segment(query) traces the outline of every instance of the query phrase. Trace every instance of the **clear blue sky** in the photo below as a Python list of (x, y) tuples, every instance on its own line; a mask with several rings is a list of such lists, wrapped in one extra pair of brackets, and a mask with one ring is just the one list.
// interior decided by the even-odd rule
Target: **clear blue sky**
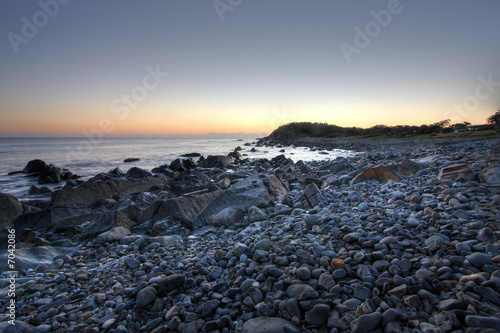
[(0, 136), (23, 135), (79, 135), (101, 132), (107, 135), (200, 133), (211, 132), (269, 132), (282, 123), (294, 121), (315, 121), (347, 126), (369, 127), (376, 124), (415, 124), (430, 123), (449, 118), (454, 122), (469, 121), (480, 124), (500, 107), (500, 0), (370, 1), (279, 0), (153, 1), (42, 0), (38, 1), (2, 0), (0, 7)]

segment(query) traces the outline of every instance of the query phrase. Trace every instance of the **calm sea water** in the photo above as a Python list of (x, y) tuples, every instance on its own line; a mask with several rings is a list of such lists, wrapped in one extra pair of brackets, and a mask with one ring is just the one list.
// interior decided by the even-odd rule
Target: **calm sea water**
[[(166, 164), (186, 153), (196, 152), (205, 156), (210, 155), (225, 155), (234, 150), (238, 145), (245, 149), (239, 153), (248, 154), (248, 158), (271, 158), (282, 153), (277, 148), (257, 147), (257, 152), (250, 152), (252, 146), (245, 146), (244, 143), (253, 143), (254, 140), (218, 139), (182, 139), (160, 138), (105, 138), (99, 142), (94, 142), (81, 138), (0, 138), (0, 191), (12, 194), (20, 198), (27, 197), (27, 191), (31, 185), (37, 185), (37, 179), (23, 174), (6, 175), (10, 172), (22, 170), (29, 161), (35, 159), (41, 159), (62, 168), (67, 169), (85, 179), (102, 172), (107, 172), (117, 167), (125, 171), (134, 166), (149, 170), (161, 165)], [(285, 155), (296, 161), (334, 159), (339, 156), (350, 155), (345, 151), (328, 152), (328, 156), (305, 148), (297, 148), (286, 148)], [(140, 161), (129, 163), (122, 162), (127, 158), (139, 158)], [(64, 185), (61, 183), (48, 186), (53, 189)]]

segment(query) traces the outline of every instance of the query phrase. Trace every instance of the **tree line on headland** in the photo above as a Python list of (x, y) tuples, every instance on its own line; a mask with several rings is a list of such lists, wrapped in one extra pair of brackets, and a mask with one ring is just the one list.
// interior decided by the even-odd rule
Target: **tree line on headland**
[(308, 137), (325, 138), (334, 138), (358, 136), (367, 137), (374, 137), (383, 135), (387, 137), (402, 138), (420, 135), (431, 135), (442, 133), (461, 132), (471, 130), (498, 129), (500, 124), (500, 110), (486, 119), (488, 125), (484, 126), (472, 126), (470, 122), (466, 122), (452, 124), (449, 119), (444, 120), (431, 124), (424, 124), (419, 126), (401, 125), (394, 126), (380, 125), (376, 125), (369, 128), (345, 127), (324, 123), (296, 122), (291, 123), (280, 126), (269, 135), (269, 139), (288, 139)]

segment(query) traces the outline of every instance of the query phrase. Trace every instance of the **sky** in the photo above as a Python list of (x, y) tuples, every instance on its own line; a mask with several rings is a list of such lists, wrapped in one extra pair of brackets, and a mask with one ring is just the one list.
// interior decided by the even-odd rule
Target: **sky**
[(467, 121), (480, 125), (500, 108), (500, 0), (439, 0), (431, 1), (391, 0), (337, 1), (315, 0), (221, 0), (149, 1), (47, 0), (33, 1), (1, 0), (0, 5), (0, 136), (79, 136), (166, 135), (245, 132), (250, 133), (269, 133), (282, 124), (298, 121), (321, 122), (343, 126), (370, 127), (377, 124), (396, 125), (400, 124), (419, 125), (450, 119), (453, 123)]

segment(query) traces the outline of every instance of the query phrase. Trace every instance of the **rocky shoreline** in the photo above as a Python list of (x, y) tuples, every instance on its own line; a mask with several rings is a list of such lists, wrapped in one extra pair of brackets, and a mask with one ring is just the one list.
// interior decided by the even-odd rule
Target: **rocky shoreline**
[(0, 201), (3, 213), (0, 260), (1, 271), (6, 272), (7, 227), (16, 229), (16, 326), (8, 324), (8, 278), (0, 279), (0, 329), (4, 332), (409, 332), (500, 332), (500, 147), (498, 138), (444, 142), (378, 143), (367, 141), (332, 145), (313, 142), (314, 149), (351, 149), (361, 152), (356, 156), (329, 161), (294, 162), (286, 157), (289, 143), (260, 141), (259, 145), (282, 145), (285, 153), (272, 159), (246, 159), (236, 150), (228, 155), (178, 159), (150, 171), (132, 168), (125, 173), (117, 169), (81, 182), (71, 174), (58, 171), (66, 181), (65, 186), (41, 199), (21, 202), (3, 193)]

